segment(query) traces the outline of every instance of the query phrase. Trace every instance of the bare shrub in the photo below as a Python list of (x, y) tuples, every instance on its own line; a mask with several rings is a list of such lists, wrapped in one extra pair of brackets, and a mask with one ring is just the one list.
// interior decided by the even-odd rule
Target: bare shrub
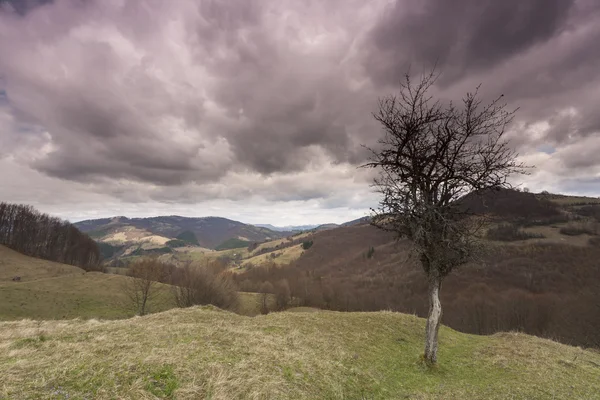
[(566, 235), (573, 236), (582, 235), (580, 234), (597, 235), (598, 233), (598, 222), (594, 221), (580, 221), (578, 222), (570, 222), (567, 226), (560, 229), (560, 233)]
[(486, 237), (491, 240), (506, 241), (517, 241), (530, 239), (535, 238), (544, 238), (544, 235), (540, 234), (527, 232), (522, 230), (517, 226), (513, 224), (501, 224), (497, 226), (489, 228), (487, 232)]
[(239, 303), (239, 297), (235, 283), (231, 278), (230, 274), (223, 270), (223, 265), (217, 261), (203, 265), (188, 263), (177, 269), (172, 278), (174, 299), (178, 307), (189, 307), (195, 305), (206, 305), (210, 304), (223, 309), (236, 310)]

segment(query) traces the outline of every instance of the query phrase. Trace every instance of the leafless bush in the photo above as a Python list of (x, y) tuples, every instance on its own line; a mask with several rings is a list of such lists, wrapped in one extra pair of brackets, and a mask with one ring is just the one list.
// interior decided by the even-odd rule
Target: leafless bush
[(182, 307), (189, 307), (195, 305), (206, 305), (210, 304), (223, 309), (235, 310), (238, 306), (239, 300), (236, 284), (231, 278), (230, 274), (223, 270), (222, 265), (218, 262), (214, 262), (203, 265), (189, 263), (177, 269), (173, 275), (172, 279), (174, 296), (177, 306)]
[(535, 238), (544, 238), (544, 235), (535, 233), (531, 233), (524, 231), (520, 229), (516, 225), (512, 224), (502, 224), (488, 229), (486, 237), (491, 240), (506, 241), (517, 241)]
[(560, 233), (565, 235), (574, 236), (584, 234), (593, 235), (597, 235), (599, 230), (598, 226), (598, 222), (594, 221), (581, 221), (577, 222), (570, 222), (567, 226), (560, 229)]

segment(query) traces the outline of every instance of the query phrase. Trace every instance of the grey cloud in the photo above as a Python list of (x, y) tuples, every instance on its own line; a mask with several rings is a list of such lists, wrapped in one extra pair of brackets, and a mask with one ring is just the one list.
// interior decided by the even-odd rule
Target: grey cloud
[(484, 0), (462, 0), (456, 1), (434, 0), (419, 1), (415, 0), (397, 0), (390, 12), (386, 13), (371, 35), (371, 56), (367, 60), (367, 67), (376, 82), (398, 83), (399, 75), (411, 65), (417, 69), (429, 69), (438, 64), (444, 71), (442, 82), (460, 78), (465, 74), (492, 66), (528, 49), (535, 44), (547, 41), (564, 28), (570, 10), (575, 0), (512, 0), (506, 1)]
[[(353, 38), (349, 28), (342, 26), (331, 46), (331, 51), (321, 50), (316, 54), (307, 53), (300, 30), (306, 27), (305, 20), (288, 25), (271, 12), (284, 12), (295, 3), (189, 1), (174, 3), (172, 9), (161, 8), (161, 2), (93, 3), (78, 7), (66, 1), (17, 20), (5, 16), (7, 37), (0, 41), (0, 51), (14, 56), (0, 61), (0, 69), (7, 73), (13, 109), (47, 128), (55, 149), (33, 165), (51, 176), (83, 181), (95, 177), (126, 178), (171, 186), (191, 181), (216, 181), (227, 171), (240, 166), (265, 174), (303, 170), (310, 163), (311, 147), (325, 148), (333, 162), (355, 161), (360, 153), (357, 141), (350, 139), (347, 129), (353, 125), (364, 126), (365, 98), (375, 98), (367, 92), (352, 96), (347, 87), (341, 60), (346, 57)], [(208, 161), (197, 156), (202, 148), (223, 138), (228, 145), (219, 148), (223, 153)], [(173, 141), (166, 120), (183, 121), (181, 142)], [(26, 49), (39, 46), (42, 36), (54, 38), (43, 42), (56, 54), (33, 54)], [(62, 15), (61, 23), (69, 17), (74, 30), (48, 24), (56, 14)], [(314, 11), (315, 29), (323, 29), (319, 21), (326, 10), (317, 7)], [(16, 32), (24, 27), (35, 33), (23, 38)], [(303, 10), (290, 9), (295, 17), (303, 17)], [(164, 27), (169, 19), (173, 25), (172, 29)], [(157, 30), (143, 29), (148, 23)], [(288, 41), (286, 33), (296, 37)]]
[[(561, 150), (600, 133), (600, 117), (596, 111), (600, 98), (600, 5), (594, 0), (477, 1), (415, 0), (380, 1), (342, 0), (199, 1), (187, 0), (168, 2), (157, 0), (99, 1), (58, 0), (18, 15), (0, 10), (0, 121), (2, 154), (11, 154), (23, 164), (51, 177), (91, 185), (91, 189), (136, 204), (147, 198), (171, 204), (224, 199), (239, 201), (258, 197), (273, 202), (318, 199), (323, 207), (347, 206), (352, 193), (363, 187), (368, 191), (368, 180), (338, 171), (341, 165), (359, 166), (369, 154), (360, 144), (374, 145), (381, 132), (371, 117), (377, 98), (394, 90), (399, 76), (408, 69), (417, 74), (438, 62), (441, 77), (434, 91), (445, 99), (457, 99), (480, 83), (486, 100), (503, 93), (510, 106), (518, 107), (514, 145), (527, 154), (543, 146), (555, 147), (565, 175), (581, 167), (590, 173), (600, 162), (592, 154)], [(371, 200), (353, 199), (361, 207)]]
[(0, 10), (3, 9), (7, 12), (13, 12), (23, 16), (30, 11), (35, 8), (52, 2), (54, 0), (0, 0)]
[[(600, 119), (597, 112), (597, 105), (600, 101), (600, 46), (600, 3), (588, 0), (570, 1), (565, 0), (489, 1), (462, 0), (457, 2), (430, 0), (423, 2), (398, 0), (378, 21), (371, 32), (365, 50), (365, 67), (374, 84), (386, 89), (395, 83), (410, 65), (412, 72), (420, 73), (433, 67), (436, 63), (441, 75), (435, 90), (444, 98), (456, 100), (480, 84), (483, 98), (487, 102), (503, 93), (509, 107), (519, 107), (512, 143), (518, 150), (528, 152), (545, 145), (557, 147), (568, 146), (589, 137), (600, 136)], [(581, 153), (567, 152), (561, 154), (564, 173), (568, 174), (577, 169), (600, 164), (600, 159), (587, 152)]]

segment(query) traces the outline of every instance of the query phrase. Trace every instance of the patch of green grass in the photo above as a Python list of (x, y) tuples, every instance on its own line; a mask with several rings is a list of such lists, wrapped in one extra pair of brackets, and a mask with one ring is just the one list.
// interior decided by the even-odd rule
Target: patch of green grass
[(36, 336), (20, 339), (16, 341), (12, 344), (12, 348), (20, 349), (25, 347), (29, 347), (38, 348), (40, 347), (42, 343), (46, 342), (49, 339), (45, 334), (41, 333)]
[(152, 394), (160, 398), (172, 399), (175, 391), (179, 385), (178, 381), (174, 374), (172, 365), (165, 365), (151, 374), (147, 379), (146, 388)]
[(255, 266), (259, 266), (266, 263), (271, 262), (275, 263), (277, 265), (283, 265), (288, 264), (297, 259), (302, 255), (303, 249), (301, 244), (296, 245), (268, 253), (263, 254), (245, 259), (242, 262), (242, 264), (251, 264)]
[(181, 233), (175, 238), (185, 242), (192, 245), (198, 245), (198, 241), (196, 236), (193, 232), (189, 231), (185, 231)]
[[(362, 313), (346, 313), (323, 311), (312, 313), (277, 313), (249, 318), (208, 307), (194, 307), (125, 320), (109, 321), (24, 321), (0, 323), (0, 348), (8, 351), (0, 351), (0, 398), (22, 398), (49, 399), (62, 397), (106, 399), (118, 398), (235, 399), (493, 399), (600, 399), (600, 353), (516, 333), (506, 333), (489, 336), (466, 335), (445, 327), (440, 330), (439, 364), (431, 369), (421, 361), (424, 321), (414, 316), (388, 312)], [(30, 344), (14, 347), (24, 339), (37, 337), (41, 331), (51, 339), (34, 348)]]
[(226, 250), (242, 248), (247, 248), (250, 243), (251, 245), (251, 241), (242, 240), (238, 238), (230, 238), (225, 241), (214, 248), (218, 251), (222, 250)]

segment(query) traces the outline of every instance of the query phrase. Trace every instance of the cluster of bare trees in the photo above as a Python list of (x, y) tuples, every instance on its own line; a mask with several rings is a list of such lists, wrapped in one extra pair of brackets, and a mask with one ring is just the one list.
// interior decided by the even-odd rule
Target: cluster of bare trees
[(100, 253), (96, 242), (87, 235), (79, 231), (75, 226), (68, 222), (37, 211), (32, 206), (4, 203), (3, 201), (0, 205), (0, 243), (24, 254), (49, 260), (78, 266), (88, 270), (96, 270), (100, 268)]
[(223, 309), (236, 311), (239, 304), (239, 298), (237, 285), (231, 278), (231, 273), (226, 271), (226, 265), (218, 260), (207, 262), (203, 265), (190, 263), (180, 267), (160, 261), (156, 258), (144, 258), (130, 264), (127, 273), (130, 278), (124, 282), (123, 290), (128, 300), (128, 305), (133, 308), (137, 315), (145, 315), (151, 312), (156, 300), (160, 298), (166, 299), (171, 298), (177, 306), (183, 308), (198, 305), (213, 305)]
[(181, 267), (175, 269), (171, 279), (176, 303), (178, 307), (189, 307), (195, 305), (206, 305), (210, 304), (224, 309), (235, 310), (238, 305), (238, 298), (237, 287), (235, 283), (231, 278), (231, 274), (225, 271), (226, 265), (217, 260), (210, 262), (206, 262), (204, 266), (196, 265), (189, 263)]

